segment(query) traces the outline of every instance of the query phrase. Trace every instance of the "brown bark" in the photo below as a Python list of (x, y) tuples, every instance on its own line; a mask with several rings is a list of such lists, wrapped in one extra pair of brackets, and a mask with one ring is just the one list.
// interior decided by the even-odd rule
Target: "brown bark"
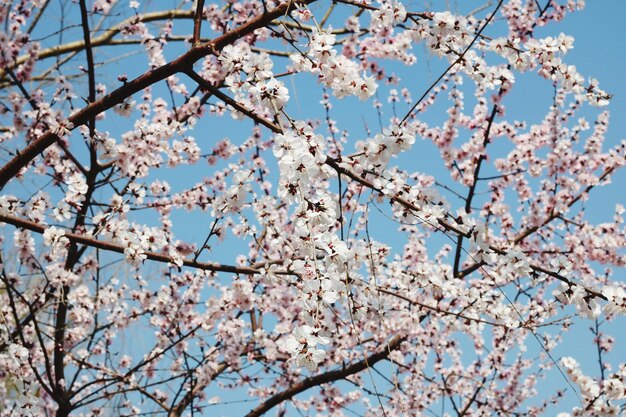
[(321, 374), (306, 378), (292, 385), (285, 390), (274, 395), (249, 412), (245, 417), (260, 417), (275, 406), (291, 398), (296, 395), (316, 386), (337, 381), (360, 372), (380, 361), (388, 357), (389, 353), (398, 348), (405, 339), (405, 337), (399, 336), (395, 336), (390, 342), (386, 344), (377, 352), (362, 360), (337, 370), (326, 372)]

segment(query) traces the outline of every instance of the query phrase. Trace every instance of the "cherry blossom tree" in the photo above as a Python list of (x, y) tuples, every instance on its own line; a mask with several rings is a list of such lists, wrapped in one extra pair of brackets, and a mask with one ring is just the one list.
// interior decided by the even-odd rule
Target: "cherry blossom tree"
[[(0, 288), (0, 416), (196, 415), (453, 416), (619, 416), (626, 408), (626, 364), (609, 356), (626, 307), (625, 284), (618, 278), (626, 262), (623, 205), (615, 207), (612, 222), (599, 223), (585, 210), (597, 187), (605, 186), (626, 162), (625, 143), (607, 146), (610, 93), (567, 61), (575, 39), (551, 27), (571, 13), (585, 13), (583, 0), (521, 0), (473, 2), (471, 11), (454, 11), (437, 2), (431, 8), (395, 1), (246, 0), (241, 2), (82, 0), (0, 0), (0, 144), (1, 283)], [(521, 77), (553, 97), (540, 121), (515, 120), (505, 113)], [(584, 339), (589, 355), (562, 354), (574, 323), (591, 328)], [(416, 71), (426, 58), (435, 74), (429, 79)], [(441, 169), (430, 172), (425, 160)]]

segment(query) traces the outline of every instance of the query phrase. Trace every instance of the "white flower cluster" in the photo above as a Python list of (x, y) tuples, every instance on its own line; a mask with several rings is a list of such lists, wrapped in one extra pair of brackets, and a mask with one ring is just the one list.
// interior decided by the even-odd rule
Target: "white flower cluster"
[(75, 273), (69, 270), (65, 269), (63, 262), (58, 262), (47, 265), (45, 269), (46, 273), (46, 277), (49, 281), (50, 285), (56, 288), (65, 286), (72, 287), (80, 282), (80, 277)]
[(609, 315), (626, 315), (626, 292), (624, 288), (613, 285), (604, 288), (602, 292), (605, 297), (606, 295), (608, 302), (604, 309), (604, 314)]
[(294, 330), (285, 343), (284, 348), (289, 352), (299, 365), (313, 371), (324, 358), (324, 351), (316, 345), (329, 343), (327, 339), (320, 335), (325, 334), (323, 312), (326, 306), (336, 302), (346, 289), (341, 277), (351, 256), (351, 252), (345, 243), (334, 232), (338, 216), (337, 204), (326, 188), (327, 167), (323, 164), (326, 159), (322, 136), (314, 133), (311, 127), (298, 121), (293, 129), (275, 136), (273, 149), (280, 169), (279, 196), (288, 202), (297, 206), (293, 214), (294, 234), (292, 241), (295, 250), (305, 255), (305, 260), (295, 260), (290, 268), (301, 277), (301, 287), (304, 309), (301, 317), (307, 323)]
[(86, 182), (85, 177), (80, 173), (73, 173), (67, 180), (67, 184), (68, 188), (65, 196), (65, 200), (68, 204), (73, 205), (79, 205), (84, 199), (86, 194), (88, 190), (88, 186)]
[(65, 236), (65, 231), (54, 226), (52, 226), (45, 229), (43, 233), (43, 242), (45, 246), (49, 246), (53, 249), (62, 248), (66, 246), (70, 241)]
[[(539, 75), (558, 83), (566, 91), (576, 94), (578, 98), (600, 106), (608, 104), (608, 95), (597, 87), (597, 81), (591, 78), (586, 85), (583, 77), (573, 65), (566, 65), (560, 57), (573, 48), (573, 38), (562, 34), (557, 37), (547, 37), (543, 39), (532, 38), (521, 45), (519, 39), (498, 38), (487, 41), (481, 39), (475, 40), (476, 32), (475, 25), (465, 17), (454, 15), (447, 11), (440, 13), (433, 13), (432, 20), (422, 19), (413, 30), (413, 41), (424, 41), (430, 50), (438, 56), (447, 58), (450, 62), (454, 62), (464, 53), (457, 65), (481, 87), (491, 89), (510, 86), (515, 81), (512, 72), (502, 66), (488, 66), (477, 50), (488, 50), (505, 58), (512, 67), (519, 71), (523, 71), (539, 66)], [(474, 42), (474, 48), (465, 51)]]
[[(241, 42), (234, 45), (228, 45), (222, 50), (219, 58), (226, 73), (225, 83), (229, 88), (238, 102), (249, 108), (256, 106), (257, 110), (271, 114), (276, 113), (282, 109), (289, 99), (288, 91), (282, 82), (275, 79), (272, 72), (273, 62), (267, 53), (252, 53), (249, 43)], [(232, 117), (240, 118), (239, 113), (235, 111)]]
[(303, 123), (296, 123), (296, 129), (287, 131), (282, 134), (277, 134), (274, 139), (273, 153), (277, 157), (280, 171), (280, 177), (278, 195), (290, 202), (295, 202), (305, 186), (325, 177), (324, 164), (326, 157), (324, 150), (323, 137), (314, 133), (311, 127)]
[(3, 405), (17, 413), (21, 416), (35, 416), (40, 414), (38, 412), (40, 403), (36, 389), (30, 382), (32, 374), (29, 367), (29, 351), (24, 347), (16, 343), (8, 342), (7, 334), (1, 334), (0, 341), (7, 344), (4, 352), (0, 353), (0, 366), (3, 376), (0, 380), (0, 390), (3, 394)]
[(516, 278), (520, 278), (528, 277), (532, 271), (532, 269), (530, 265), (530, 261), (527, 255), (518, 249), (515, 248), (508, 251), (506, 255), (502, 258), (503, 264), (501, 269), (500, 269), (503, 273), (507, 273)]
[(602, 310), (602, 306), (596, 301), (596, 297), (590, 296), (587, 291), (583, 286), (561, 282), (559, 288), (552, 292), (557, 300), (564, 304), (568, 305), (573, 304), (578, 312), (584, 317), (591, 318), (598, 318)]
[(483, 262), (488, 263), (493, 261), (494, 256), (487, 239), (487, 229), (485, 224), (479, 223), (472, 226), (469, 232), (470, 233), (471, 255), (473, 260), (477, 262)]
[(46, 219), (46, 214), (47, 210), (51, 207), (50, 195), (44, 191), (40, 190), (34, 195), (30, 199), (26, 204), (24, 212), (29, 218), (31, 220), (37, 223), (45, 223)]
[(56, 120), (51, 122), (50, 131), (61, 139), (62, 139), (70, 135), (71, 132), (74, 128), (74, 124), (65, 118), (60, 120)]
[[(446, 217), (450, 206), (436, 188), (432, 187), (432, 183), (427, 176), (416, 175), (411, 177), (418, 179), (417, 184), (409, 185), (409, 177), (407, 173), (394, 167), (386, 170), (373, 179), (372, 184), (376, 190), (390, 198), (399, 197), (410, 203), (412, 207), (409, 208), (401, 204), (396, 204), (392, 205), (393, 215), (405, 224), (421, 224), (428, 225), (432, 227), (438, 227), (438, 222)], [(464, 232), (469, 232), (470, 228), (462, 225), (457, 225), (458, 229)], [(356, 172), (361, 173), (365, 171), (355, 169)]]
[(583, 76), (579, 73), (574, 65), (568, 65), (564, 63), (559, 55), (566, 53), (573, 48), (573, 38), (562, 33), (557, 38), (547, 37), (543, 39), (536, 39), (532, 38), (525, 43), (525, 47), (540, 66), (539, 74), (546, 78), (559, 83), (564, 90), (576, 94), (579, 98), (587, 101), (591, 104), (601, 106), (608, 104), (608, 94), (597, 87), (597, 81), (591, 78), (585, 87), (585, 81)]
[(415, 142), (415, 136), (404, 126), (399, 126), (395, 125), (388, 129), (384, 129), (382, 134), (377, 134), (372, 138), (365, 141), (361, 141), (356, 144), (357, 152), (361, 154), (361, 158), (360, 162), (364, 169), (381, 168), (385, 168), (392, 157), (397, 155), (401, 152), (409, 150)]
[(598, 381), (583, 374), (577, 361), (570, 357), (564, 357), (561, 361), (561, 365), (565, 370), (570, 380), (580, 388), (580, 393), (583, 400), (583, 408), (577, 407), (572, 410), (572, 413), (560, 413), (557, 417), (569, 417), (598, 416), (609, 417), (621, 415), (619, 406), (612, 402), (626, 399), (626, 386), (623, 384), (626, 379), (626, 365), (621, 363), (619, 371), (609, 376), (605, 379)]
[(456, 16), (447, 11), (434, 14), (431, 21), (425, 19), (420, 20), (413, 32), (413, 40), (417, 42), (424, 42), (431, 51), (438, 56), (447, 58), (450, 62), (454, 62), (465, 52), (462, 59), (456, 65), (482, 88), (495, 89), (503, 85), (507, 86), (513, 84), (514, 78), (512, 72), (501, 66), (489, 66), (479, 53), (472, 49), (466, 51), (474, 39), (474, 29), (464, 16)]
[(240, 170), (236, 170), (233, 176), (233, 185), (228, 188), (225, 192), (217, 197), (216, 198), (213, 204), (214, 208), (212, 214), (214, 216), (220, 216), (230, 212), (238, 213), (243, 207), (246, 202), (246, 198), (251, 191), (251, 183), (254, 178), (253, 174), (250, 170), (242, 169)]
[(406, 20), (407, 14), (405, 7), (401, 3), (385, 1), (376, 10), (372, 11), (371, 16), (370, 30), (375, 33), (379, 32), (379, 31), (391, 28), (395, 24), (404, 22)]
[(12, 195), (0, 195), (0, 214), (5, 215), (9, 215), (14, 214), (16, 210), (20, 205), (20, 200), (16, 197)]
[(327, 344), (331, 341), (325, 337), (319, 336), (314, 328), (308, 325), (302, 325), (294, 329), (292, 333), (285, 342), (285, 347), (294, 357), (298, 366), (304, 367), (310, 371), (316, 370), (318, 365), (323, 359), (325, 355), (325, 351), (316, 347), (320, 344)]
[[(126, 259), (132, 266), (140, 266), (147, 257), (147, 252), (159, 252), (165, 250), (167, 256), (171, 257), (175, 265), (179, 267), (183, 265), (183, 257), (179, 254), (174, 245), (170, 243), (168, 234), (158, 227), (150, 227), (133, 223), (131, 225), (126, 219), (120, 220), (109, 219), (104, 226), (102, 230), (103, 237), (110, 239), (114, 242), (123, 246)], [(97, 223), (104, 218), (102, 216), (94, 217), (95, 222)]]
[(316, 31), (311, 34), (308, 55), (293, 54), (289, 57), (293, 61), (295, 71), (310, 72), (317, 75), (320, 82), (327, 87), (331, 88), (335, 97), (342, 98), (348, 96), (355, 96), (362, 100), (369, 98), (376, 92), (377, 86), (373, 76), (360, 75), (359, 67), (357, 63), (338, 53), (333, 47), (335, 43), (335, 36), (330, 33)]

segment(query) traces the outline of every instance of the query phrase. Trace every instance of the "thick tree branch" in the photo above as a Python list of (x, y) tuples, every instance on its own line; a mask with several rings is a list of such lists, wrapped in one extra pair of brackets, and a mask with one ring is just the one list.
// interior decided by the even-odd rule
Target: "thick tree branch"
[(358, 373), (372, 366), (378, 362), (388, 357), (391, 351), (396, 350), (407, 337), (401, 336), (395, 336), (391, 341), (383, 346), (379, 351), (362, 360), (337, 370), (327, 372), (311, 377), (306, 378), (292, 385), (285, 390), (271, 397), (249, 412), (245, 417), (258, 417), (263, 415), (277, 405), (309, 389), (320, 385), (334, 382)]
[[(188, 259), (184, 259), (182, 265), (208, 271), (233, 273), (240, 274), (258, 274), (262, 273), (261, 268), (269, 264), (263, 262), (247, 267), (243, 267), (217, 263), (213, 263), (199, 262)], [(124, 254), (125, 246), (103, 241), (93, 238), (87, 237), (83, 234), (79, 234), (66, 232), (64, 236), (73, 242), (117, 253)], [(46, 226), (10, 215), (0, 214), (0, 222), (9, 224), (41, 234), (46, 230)], [(175, 264), (176, 260), (169, 256), (152, 252), (145, 252), (147, 259), (165, 263)], [(293, 273), (286, 271), (271, 271), (280, 275), (288, 275)]]
[[(492, 126), (499, 107), (497, 103), (494, 103), (488, 119), (483, 139), (483, 153), (480, 154), (474, 170), (472, 182), (469, 187), (467, 197), (466, 195), (464, 209), (466, 213), (471, 213), (471, 207), (475, 193), (482, 164), (486, 158), (486, 151), (485, 149), (490, 142), (490, 135)], [(457, 239), (453, 265), (453, 276), (459, 278), (460, 278), (459, 274), (463, 245), (463, 236), (459, 235)], [(504, 93), (504, 89), (501, 87), (498, 94), (500, 99)]]

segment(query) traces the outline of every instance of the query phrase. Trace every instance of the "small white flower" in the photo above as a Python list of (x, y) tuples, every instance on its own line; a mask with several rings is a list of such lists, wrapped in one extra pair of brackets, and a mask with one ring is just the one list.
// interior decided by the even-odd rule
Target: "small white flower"
[(607, 398), (611, 400), (620, 400), (626, 398), (626, 388), (621, 380), (617, 378), (611, 378), (603, 381), (603, 389)]
[(5, 215), (12, 214), (19, 205), (20, 201), (18, 198), (12, 195), (4, 195), (0, 197), (0, 213)]
[(61, 246), (65, 246), (69, 241), (65, 236), (65, 231), (54, 226), (46, 228), (43, 234), (43, 242), (45, 246), (50, 246), (54, 247)]
[(623, 288), (615, 285), (611, 285), (613, 286), (608, 286), (603, 289), (602, 293), (607, 297), (608, 303), (605, 308), (605, 314), (626, 314), (626, 293)]
[(136, 103), (135, 104), (135, 100), (127, 99), (123, 101), (123, 102), (116, 105), (113, 107), (114, 112), (121, 116), (126, 117), (130, 116)]
[(318, 335), (318, 331), (309, 325), (302, 325), (294, 329), (292, 333), (285, 342), (285, 347), (295, 360), (298, 366), (304, 367), (310, 371), (316, 370), (318, 365), (323, 359), (325, 355), (324, 351), (315, 347), (319, 344), (327, 344), (331, 341), (329, 339)]
[(74, 129), (74, 124), (68, 120), (64, 119), (59, 121), (55, 124), (51, 126), (51, 132), (56, 135), (60, 138), (63, 138), (69, 135), (72, 129)]
[(68, 189), (69, 193), (74, 197), (83, 196), (87, 193), (88, 189), (88, 185), (86, 183), (85, 179), (82, 174), (78, 173), (74, 173), (67, 181)]
[(323, 32), (316, 32), (312, 34), (310, 41), (310, 47), (311, 51), (316, 52), (325, 52), (330, 51), (335, 43), (335, 35), (329, 33)]
[[(281, 82), (273, 78), (266, 82), (260, 82), (250, 88), (250, 92), (255, 95), (258, 101), (264, 103), (270, 110), (279, 110), (286, 104), (289, 99), (288, 91)], [(276, 109), (273, 109), (275, 105)]]
[(124, 253), (126, 255), (126, 259), (130, 264), (134, 266), (138, 266), (142, 264), (147, 257), (147, 256), (144, 252), (139, 246), (135, 245), (131, 245), (125, 248)]

